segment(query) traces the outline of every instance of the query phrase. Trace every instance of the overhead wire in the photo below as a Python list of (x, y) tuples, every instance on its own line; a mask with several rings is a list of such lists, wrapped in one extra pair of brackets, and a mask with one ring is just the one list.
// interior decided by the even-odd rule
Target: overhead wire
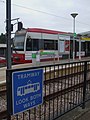
[(23, 6), (15, 4), (12, 4), (12, 5), (23, 8), (34, 11), (38, 12), (49, 15), (61, 18), (65, 19), (70, 20), (70, 19), (60, 16), (50, 13), (39, 10), (31, 8), (30, 8)]
[[(21, 5), (13, 4), (11, 4), (17, 7), (19, 7), (30, 10), (38, 12), (49, 15), (56, 17), (62, 18), (63, 19), (71, 21), (70, 20), (70, 19), (57, 15), (50, 13), (39, 10), (35, 9), (29, 7), (29, 8)], [(81, 24), (90, 25), (88, 24), (75, 20)]]
[[(45, 14), (56, 17), (61, 18), (67, 20), (69, 20), (70, 22), (71, 19), (66, 18), (62, 16), (57, 15), (43, 11), (35, 9), (28, 7), (20, 5), (13, 3), (15, 4), (11, 4), (11, 5), (22, 8), (30, 10), (44, 14)], [(77, 20), (76, 20), (78, 23), (86, 25), (90, 25), (90, 24), (88, 24), (81, 22)], [(6, 3), (5, 2), (5, 1), (1, 0), (0, 2)]]

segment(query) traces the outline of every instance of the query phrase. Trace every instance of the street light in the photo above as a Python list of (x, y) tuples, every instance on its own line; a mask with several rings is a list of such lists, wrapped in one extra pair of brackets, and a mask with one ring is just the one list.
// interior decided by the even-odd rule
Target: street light
[(73, 61), (75, 58), (75, 38), (74, 40), (75, 34), (75, 17), (79, 14), (77, 13), (72, 13), (71, 16), (72, 16), (74, 21), (73, 22)]

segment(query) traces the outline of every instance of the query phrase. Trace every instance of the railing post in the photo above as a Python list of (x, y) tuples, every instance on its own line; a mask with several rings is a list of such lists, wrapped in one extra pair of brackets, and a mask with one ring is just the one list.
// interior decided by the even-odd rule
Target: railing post
[(10, 98), (12, 94), (11, 87), (11, 82), (10, 84), (11, 79), (10, 75), (11, 76), (10, 74), (12, 74), (7, 71), (9, 70), (6, 70), (6, 88), (7, 92), (6, 90), (7, 102), (7, 120), (11, 120), (10, 108), (11, 106), (10, 107), (11, 98)]
[(84, 64), (84, 76), (83, 89), (83, 100), (82, 109), (86, 108), (85, 107), (85, 103), (86, 93), (86, 87), (87, 79), (86, 81), (87, 75), (87, 61), (85, 61)]

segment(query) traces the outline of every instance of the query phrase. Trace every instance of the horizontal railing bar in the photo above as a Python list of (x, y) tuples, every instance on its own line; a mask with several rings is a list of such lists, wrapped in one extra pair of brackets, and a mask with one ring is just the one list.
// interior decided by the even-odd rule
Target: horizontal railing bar
[(80, 75), (85, 72), (83, 71), (75, 73), (74, 73), (67, 75), (62, 76), (53, 78), (54, 79), (45, 80), (44, 83), (45, 85), (49, 83), (56, 82), (63, 79), (68, 79), (69, 77), (73, 77), (74, 76), (75, 78), (75, 75)]
[[(47, 101), (51, 100), (61, 95), (63, 95), (75, 89), (82, 88), (83, 86), (84, 81), (83, 83), (82, 81), (82, 83), (74, 85), (65, 89), (63, 89), (60, 91), (50, 94), (46, 96), (44, 96), (44, 100)], [(90, 80), (89, 81), (90, 83)]]
[[(79, 84), (77, 84), (75, 85), (62, 90), (54, 93), (52, 94), (50, 94), (44, 97), (45, 101), (46, 99), (47, 101), (57, 97), (58, 96), (63, 95), (69, 92), (74, 90), (75, 89), (82, 88), (83, 87), (83, 83), (85, 83), (83, 82)], [(87, 83), (90, 83), (90, 80), (87, 80)]]

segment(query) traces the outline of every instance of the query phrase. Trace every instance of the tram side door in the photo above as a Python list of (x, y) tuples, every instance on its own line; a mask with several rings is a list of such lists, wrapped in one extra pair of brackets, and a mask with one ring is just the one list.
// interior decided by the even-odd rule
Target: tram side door
[(25, 60), (32, 60), (32, 39), (31, 38), (27, 38), (26, 42), (25, 51)]
[(73, 56), (73, 41), (71, 39), (70, 44), (70, 57), (72, 60)]

